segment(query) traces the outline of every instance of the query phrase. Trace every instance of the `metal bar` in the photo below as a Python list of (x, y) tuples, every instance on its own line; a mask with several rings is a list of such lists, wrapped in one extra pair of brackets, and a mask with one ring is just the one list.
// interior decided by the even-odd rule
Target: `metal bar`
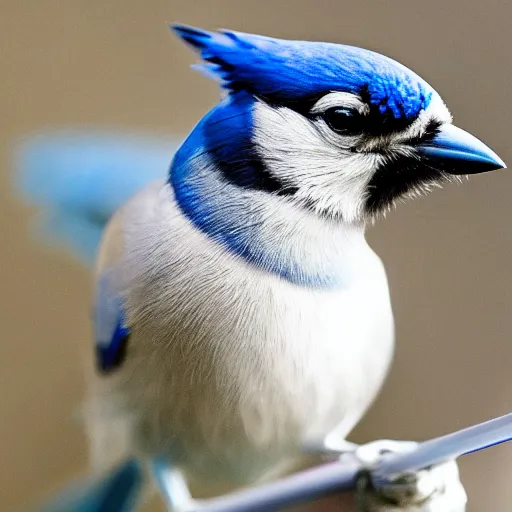
[(323, 465), (262, 486), (214, 499), (201, 502), (200, 512), (252, 512), (256, 511), (269, 512), (295, 505), (331, 494), (354, 489), (357, 475), (360, 468), (357, 464), (343, 465), (337, 462)]
[(416, 471), (431, 465), (454, 459), (464, 455), (512, 440), (512, 413), (444, 436), (421, 442), (414, 451), (403, 454), (391, 454), (382, 458), (372, 471), (374, 485), (379, 486), (384, 485), (394, 475)]
[[(227, 512), (272, 511), (338, 492), (354, 490), (357, 476), (362, 467), (354, 464), (348, 466), (337, 462), (318, 467), (264, 486), (203, 502), (200, 510), (206, 512)], [(381, 459), (371, 473), (374, 486), (385, 485), (394, 475), (411, 472), (492, 446), (512, 440), (512, 413), (444, 436), (420, 443), (414, 451), (408, 453), (392, 454)]]

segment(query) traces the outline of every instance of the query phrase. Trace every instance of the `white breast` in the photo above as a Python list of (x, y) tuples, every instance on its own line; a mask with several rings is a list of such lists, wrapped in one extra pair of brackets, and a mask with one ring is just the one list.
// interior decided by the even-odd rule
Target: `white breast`
[(259, 270), (228, 252), (194, 227), (180, 212), (168, 187), (157, 184), (138, 195), (111, 223), (103, 245), (100, 269), (120, 265), (129, 323), (132, 327), (127, 360), (117, 375), (106, 379), (106, 400), (115, 402), (122, 412), (134, 414), (134, 436), (140, 448), (151, 453), (164, 451), (177, 463), (199, 475), (219, 474), (244, 483), (255, 479), (286, 456), (297, 452), (303, 440), (323, 437), (340, 423), (345, 423), (347, 434), (372, 401), (384, 378), (392, 354), (393, 324), (386, 278), (381, 262), (365, 242), (350, 249), (353, 269), (345, 287), (329, 291), (305, 288)]

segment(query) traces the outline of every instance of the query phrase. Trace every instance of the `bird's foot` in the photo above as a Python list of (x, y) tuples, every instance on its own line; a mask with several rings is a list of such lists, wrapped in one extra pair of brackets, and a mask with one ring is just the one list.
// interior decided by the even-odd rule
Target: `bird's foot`
[(352, 461), (356, 458), (364, 469), (361, 473), (357, 483), (356, 498), (359, 512), (465, 512), (467, 497), (464, 489), (460, 481), (458, 467), (456, 461), (450, 461), (413, 472), (397, 475), (388, 482), (376, 488), (373, 483), (371, 470), (380, 459), (391, 453), (404, 453), (414, 450), (417, 444), (413, 442), (381, 440), (360, 446), (351, 453), (346, 453), (340, 458), (341, 462)]

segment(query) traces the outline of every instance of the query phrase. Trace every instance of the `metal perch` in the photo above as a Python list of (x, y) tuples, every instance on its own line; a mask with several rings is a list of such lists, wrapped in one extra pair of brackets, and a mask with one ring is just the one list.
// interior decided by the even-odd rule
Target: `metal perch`
[[(268, 484), (208, 500), (200, 501), (190, 512), (197, 510), (204, 512), (269, 512), (288, 507), (340, 492), (356, 490), (358, 479), (362, 471), (366, 472), (373, 486), (378, 489), (390, 483), (397, 476), (409, 473), (496, 445), (512, 440), (512, 413), (507, 415), (443, 436), (420, 443), (415, 450), (407, 453), (392, 453), (384, 456), (371, 468), (365, 467), (361, 464), (336, 462), (325, 464)], [(112, 477), (100, 487), (94, 498), (89, 497), (85, 498), (83, 507), (73, 508), (76, 512), (128, 512), (132, 510), (133, 497), (142, 483), (142, 471), (139, 464), (131, 460), (118, 468)], [(67, 510), (61, 507), (53, 510)]]

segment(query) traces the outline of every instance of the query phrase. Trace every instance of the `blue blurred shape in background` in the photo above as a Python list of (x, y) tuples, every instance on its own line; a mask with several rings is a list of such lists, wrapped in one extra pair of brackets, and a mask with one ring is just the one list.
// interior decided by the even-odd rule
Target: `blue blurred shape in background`
[(43, 507), (42, 512), (129, 512), (134, 508), (142, 483), (142, 469), (137, 461), (130, 459), (113, 470), (108, 475), (86, 483), (77, 483), (61, 494), (55, 500)]
[(167, 137), (136, 133), (122, 133), (104, 130), (60, 130), (40, 133), (26, 137), (17, 147), (15, 155), (16, 177), (16, 187), (26, 201), (41, 208), (42, 213), (34, 230), (35, 236), (42, 237), (48, 245), (57, 243), (70, 250), (83, 264), (92, 265), (103, 228), (110, 217), (123, 203), (146, 184), (157, 179), (164, 179), (179, 143), (176, 136)]

